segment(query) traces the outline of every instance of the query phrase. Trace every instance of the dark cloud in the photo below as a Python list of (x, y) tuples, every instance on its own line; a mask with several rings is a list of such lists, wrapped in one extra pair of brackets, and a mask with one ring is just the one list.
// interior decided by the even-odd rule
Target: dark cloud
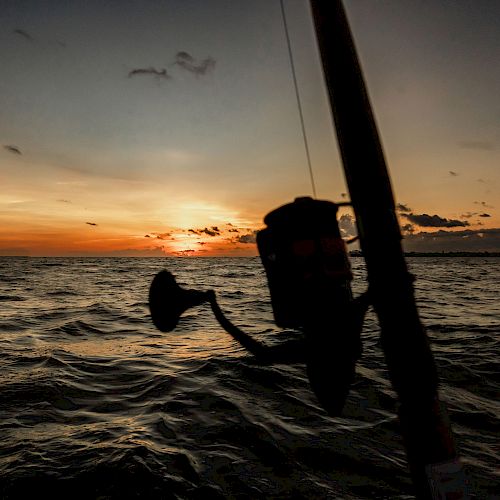
[(89, 222), (85, 222), (85, 224), (92, 226), (98, 226), (98, 225), (97, 223)]
[(491, 141), (487, 141), (465, 140), (467, 141), (461, 141), (458, 143), (460, 147), (464, 149), (477, 150), (481, 150), (490, 151), (494, 149), (494, 145)]
[(198, 63), (189, 53), (181, 51), (176, 54), (175, 60), (174, 64), (196, 75), (204, 75), (214, 69), (216, 62), (211, 56), (207, 58), (202, 60)]
[(147, 238), (151, 238), (151, 236), (150, 235), (146, 235), (143, 237)]
[(156, 239), (158, 239), (163, 240), (170, 237), (171, 235), (172, 234), (167, 232), (165, 233), (157, 233), (155, 232), (150, 234), (156, 237)]
[(213, 237), (214, 236), (220, 235), (220, 231), (215, 227), (216, 228), (209, 229), (205, 227), (204, 229), (199, 230), (199, 234), (203, 233)]
[(55, 201), (63, 203), (69, 203), (67, 204), (73, 203), (69, 200), (63, 199), (58, 199)]
[(413, 225), (411, 224), (406, 224), (401, 227), (403, 233), (406, 234), (410, 234), (414, 233), (415, 229)]
[(251, 244), (255, 243), (256, 241), (256, 237), (258, 230), (255, 230), (247, 234), (243, 235), (242, 235), (238, 237), (234, 240), (236, 243)]
[(239, 230), (235, 228), (231, 229), (229, 229), (228, 232), (237, 233), (239, 233)]
[(411, 222), (419, 226), (424, 227), (465, 227), (470, 225), (468, 222), (464, 221), (443, 218), (438, 215), (418, 214), (408, 213), (410, 214), (402, 214), (402, 216), (406, 218)]
[(500, 228), (494, 228), (492, 229), (450, 231), (440, 230), (436, 232), (421, 232), (406, 236), (402, 242), (406, 251), (427, 252), (456, 252), (460, 251), (483, 252), (500, 252)]
[(14, 28), (13, 33), (22, 37), (26, 40), (33, 43), (34, 39), (29, 33), (24, 30), (20, 29), (15, 29)]
[(341, 198), (343, 198), (343, 199), (347, 197), (347, 193), (341, 193)]
[(411, 208), (404, 204), (399, 203), (396, 205), (396, 209), (400, 212), (411, 212), (412, 210)]
[(450, 170), (449, 173), (451, 176), (458, 176), (459, 174), (457, 172), (453, 171)]
[(179, 256), (189, 256), (195, 254), (193, 253), (197, 253), (202, 252), (202, 250), (186, 249), (187, 250), (177, 251), (173, 253)]
[(22, 155), (22, 153), (18, 147), (13, 145), (3, 145), (4, 149), (11, 153), (15, 154)]
[(479, 214), (479, 217), (487, 218), (492, 216), (491, 215), (487, 213), (486, 213)]
[(167, 72), (166, 68), (159, 70), (153, 67), (149, 67), (147, 68), (137, 68), (129, 71), (128, 76), (130, 78), (134, 76), (147, 75), (151, 75), (157, 78), (170, 79), (171, 77)]
[(221, 234), (220, 230), (217, 226), (213, 226), (210, 228), (206, 227), (202, 229), (188, 229), (188, 232), (196, 235), (200, 235), (205, 234), (209, 236), (217, 236)]
[(343, 237), (352, 237), (357, 235), (357, 230), (354, 217), (348, 214), (343, 214), (338, 221), (340, 230)]

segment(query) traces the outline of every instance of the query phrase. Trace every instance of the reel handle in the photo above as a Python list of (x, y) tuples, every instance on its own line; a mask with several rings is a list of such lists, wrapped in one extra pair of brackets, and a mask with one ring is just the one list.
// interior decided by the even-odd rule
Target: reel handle
[(255, 340), (249, 335), (238, 328), (230, 321), (226, 317), (218, 305), (214, 290), (203, 291), (184, 289), (179, 286), (174, 277), (170, 272), (163, 270), (156, 275), (151, 284), (149, 292), (149, 304), (152, 321), (161, 332), (169, 332), (175, 329), (180, 317), (187, 309), (200, 305), (205, 302), (209, 302), (216, 318), (224, 330), (228, 333), (246, 349), (262, 361), (268, 361), (268, 348)]

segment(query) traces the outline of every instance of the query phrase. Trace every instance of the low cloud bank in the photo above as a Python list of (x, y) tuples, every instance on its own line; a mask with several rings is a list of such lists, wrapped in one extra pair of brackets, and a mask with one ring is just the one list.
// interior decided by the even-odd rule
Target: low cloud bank
[(422, 232), (411, 234), (407, 234), (403, 240), (403, 246), (405, 251), (426, 252), (455, 252), (459, 251), (482, 252), (500, 252), (500, 228), (492, 228), (494, 229), (473, 230), (451, 231), (440, 230), (436, 232)]

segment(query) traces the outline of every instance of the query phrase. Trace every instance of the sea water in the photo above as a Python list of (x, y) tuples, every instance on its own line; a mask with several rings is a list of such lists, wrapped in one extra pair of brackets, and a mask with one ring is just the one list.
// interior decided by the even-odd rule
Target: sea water
[[(161, 333), (151, 324), (147, 303), (149, 283), (158, 271), (167, 268), (188, 288), (216, 290), (220, 305), (234, 323), (264, 343), (274, 344), (298, 334), (275, 327), (264, 273), (258, 258), (0, 258), (0, 499), (37, 497), (42, 498), (205, 498), (310, 498), (411, 498), (413, 493), (396, 415), (397, 402), (387, 375), (375, 316), (369, 311), (363, 332), (363, 354), (357, 369), (357, 376), (342, 417), (331, 418), (322, 410), (309, 388), (303, 364), (262, 366), (219, 327), (207, 305), (186, 312), (174, 333)], [(441, 379), (441, 397), (447, 403), (459, 449), (477, 498), (494, 498), (500, 490), (498, 444), (499, 416), (499, 390), (500, 258), (440, 258), (409, 258), (409, 265), (414, 276), (419, 309), (430, 339)], [(366, 287), (363, 259), (353, 258), (355, 293), (361, 293)]]

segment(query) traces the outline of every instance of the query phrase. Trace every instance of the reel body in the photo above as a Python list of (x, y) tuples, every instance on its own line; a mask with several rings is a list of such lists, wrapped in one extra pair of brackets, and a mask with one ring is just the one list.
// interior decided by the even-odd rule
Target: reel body
[(338, 204), (306, 197), (300, 198), (269, 213), (263, 220), (268, 226), (257, 234), (258, 249), (267, 275), (274, 315), (277, 325), (286, 328), (298, 328), (304, 331), (306, 343), (305, 361), (311, 386), (323, 407), (332, 415), (340, 414), (355, 374), (355, 364), (361, 353), (361, 341), (360, 336), (364, 314), (367, 307), (366, 297), (353, 299), (350, 283), (353, 278), (345, 244), (341, 236), (337, 220)]
[(335, 203), (304, 197), (296, 200), (269, 213), (264, 220), (268, 227), (257, 233), (257, 243), (262, 262), (266, 271), (276, 325), (285, 328), (301, 328), (314, 321), (313, 314), (327, 305), (330, 312), (339, 311), (352, 302), (350, 283), (352, 275), (344, 241), (341, 237), (339, 227), (336, 219), (338, 207)]

